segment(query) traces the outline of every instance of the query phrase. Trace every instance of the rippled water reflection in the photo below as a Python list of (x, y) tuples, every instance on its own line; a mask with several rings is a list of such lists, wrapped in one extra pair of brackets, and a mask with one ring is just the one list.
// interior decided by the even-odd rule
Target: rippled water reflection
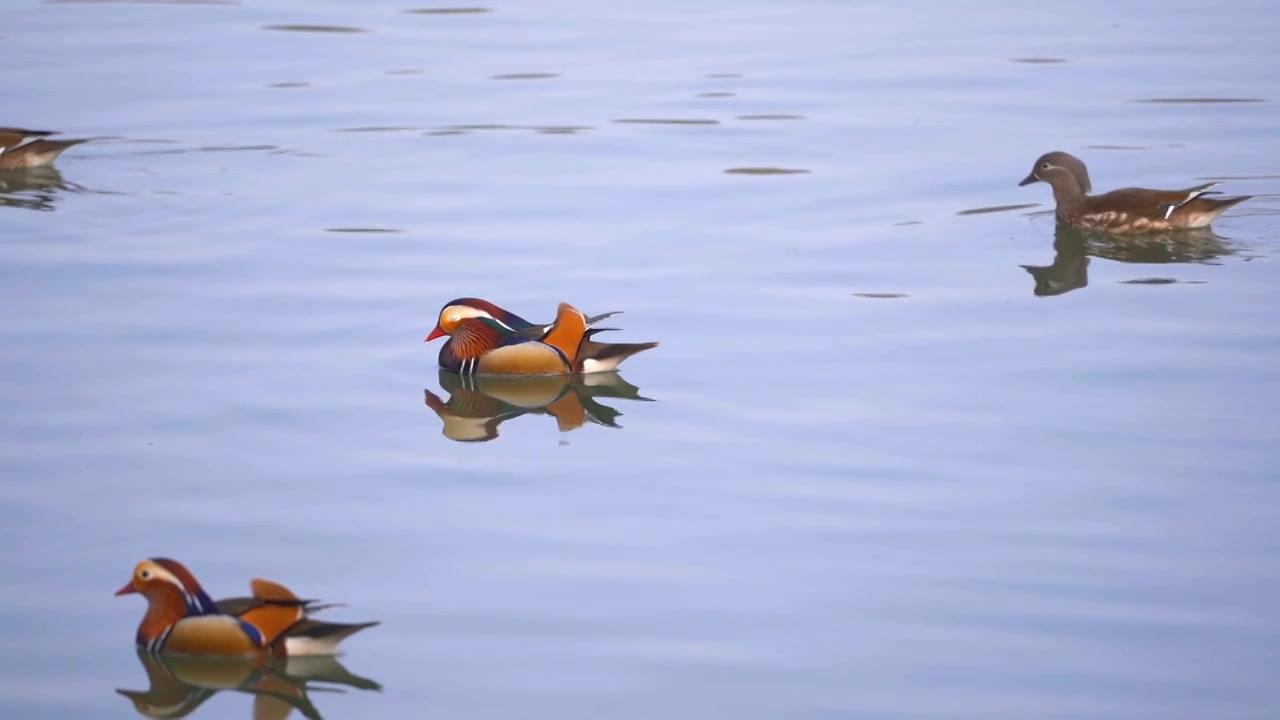
[[(0, 33), (4, 123), (93, 138), (42, 170), (0, 176), (0, 477), (0, 579), (11, 592), (0, 594), (0, 706), (12, 717), (374, 717), (390, 715), (800, 717), (818, 716), (1143, 718), (1185, 715), (1270, 719), (1280, 701), (1271, 670), (1280, 633), (1276, 470), (1280, 285), (1273, 261), (1279, 205), (1274, 64), (1279, 17), (1269, 3), (1247, 0), (1218, 13), (1190, 1), (1128, 7), (1089, 0), (1050, 17), (1041, 6), (1005, 3), (673, 2), (592, 6), (557, 1), (472, 7), (323, 2), (77, 2), (38, 3), (9, 13)], [(163, 553), (188, 563), (215, 596), (238, 594), (259, 575), (350, 603), (384, 624), (350, 640), (340, 665), (221, 664), (138, 658), (130, 643), (142, 609), (109, 597), (138, 559)], [(627, 335), (663, 341), (612, 377), (518, 381), (442, 375), (424, 338), (442, 301), (475, 295), (543, 318), (559, 303), (627, 310)], [(1200, 233), (1121, 239), (1056, 229), (1048, 190), (1016, 187), (1031, 159), (1056, 148), (1083, 158), (1098, 189), (1223, 181), (1226, 193), (1255, 195)]]

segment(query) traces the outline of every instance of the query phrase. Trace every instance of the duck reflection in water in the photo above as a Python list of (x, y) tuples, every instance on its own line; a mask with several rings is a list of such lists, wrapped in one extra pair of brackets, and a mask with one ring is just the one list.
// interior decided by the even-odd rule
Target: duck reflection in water
[(51, 166), (42, 166), (29, 169), (0, 169), (0, 207), (9, 207), (45, 211), (53, 211), (60, 192), (81, 190), (81, 187), (66, 181), (57, 169)]
[(615, 428), (622, 427), (615, 421), (623, 413), (598, 401), (601, 397), (651, 402), (651, 398), (641, 396), (639, 389), (614, 372), (578, 375), (534, 376), (466, 376), (440, 369), (438, 376), (440, 387), (450, 395), (446, 401), (429, 390), (425, 390), (425, 403), (442, 420), (444, 436), (457, 442), (484, 442), (497, 438), (499, 425), (508, 420), (525, 415), (541, 415), (553, 417), (560, 432), (570, 432), (589, 422)]
[(204, 702), (219, 692), (230, 690), (254, 695), (250, 717), (254, 720), (285, 720), (295, 708), (303, 716), (312, 720), (319, 720), (323, 717), (309, 699), (308, 692), (345, 692), (341, 687), (380, 691), (382, 687), (377, 682), (351, 673), (332, 656), (307, 656), (282, 659), (258, 658), (254, 659), (171, 655), (160, 657), (139, 647), (138, 655), (151, 684), (146, 691), (118, 689), (118, 693), (132, 701), (137, 712), (144, 717), (163, 718), (178, 718), (190, 715)]
[(1049, 266), (1021, 265), (1035, 280), (1033, 292), (1037, 297), (1058, 295), (1088, 286), (1087, 272), (1091, 256), (1127, 263), (1144, 264), (1209, 263), (1219, 258), (1236, 252), (1227, 239), (1206, 228), (1123, 236), (1074, 228), (1058, 223), (1054, 239), (1055, 258)]

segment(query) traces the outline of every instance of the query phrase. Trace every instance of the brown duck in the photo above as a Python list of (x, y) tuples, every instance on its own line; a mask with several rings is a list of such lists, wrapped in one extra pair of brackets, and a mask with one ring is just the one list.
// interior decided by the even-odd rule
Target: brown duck
[(1220, 194), (1207, 191), (1219, 183), (1212, 182), (1181, 190), (1159, 190), (1139, 188), (1125, 188), (1094, 196), (1089, 195), (1091, 185), (1085, 163), (1066, 152), (1056, 151), (1040, 156), (1028, 176), (1018, 184), (1023, 186), (1039, 181), (1048, 182), (1053, 189), (1057, 221), (1073, 227), (1122, 234), (1206, 227), (1226, 209), (1252, 197), (1248, 196), (1212, 198), (1206, 196)]
[(51, 140), (46, 138), (57, 133), (53, 131), (21, 129), (23, 128), (0, 127), (0, 170), (26, 169), (51, 165), (56, 158), (69, 147), (86, 142), (86, 139)]

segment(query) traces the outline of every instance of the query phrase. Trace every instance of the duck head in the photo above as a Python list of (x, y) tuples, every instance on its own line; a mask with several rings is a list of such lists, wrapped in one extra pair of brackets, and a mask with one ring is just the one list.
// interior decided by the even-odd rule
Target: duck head
[(177, 561), (166, 558), (151, 558), (137, 564), (129, 582), (115, 592), (116, 596), (135, 593), (143, 595), (148, 603), (148, 609), (139, 627), (137, 639), (140, 645), (147, 645), (164, 634), (175, 623), (185, 617), (218, 613), (217, 607), (187, 568)]
[(449, 302), (441, 309), (436, 326), (426, 338), (425, 343), (446, 335), (451, 335), (464, 320), (471, 318), (487, 318), (495, 320), (513, 330), (520, 330), (531, 326), (532, 324), (515, 314), (487, 301), (476, 298), (459, 298)]
[(1075, 187), (1083, 194), (1091, 193), (1091, 184), (1086, 166), (1081, 160), (1065, 152), (1055, 151), (1043, 155), (1037, 159), (1030, 173), (1018, 185), (1025, 186), (1040, 181), (1047, 182), (1056, 189), (1069, 189)]

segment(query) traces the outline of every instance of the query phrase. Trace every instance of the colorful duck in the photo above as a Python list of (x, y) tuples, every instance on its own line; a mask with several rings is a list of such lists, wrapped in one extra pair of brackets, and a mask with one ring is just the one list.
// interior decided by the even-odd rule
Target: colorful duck
[(593, 335), (613, 328), (594, 328), (595, 323), (618, 313), (612, 312), (588, 318), (567, 303), (560, 303), (555, 321), (547, 325), (537, 325), (489, 302), (473, 298), (461, 298), (447, 303), (440, 312), (436, 326), (426, 338), (426, 343), (446, 335), (451, 337), (440, 350), (439, 364), (444, 369), (464, 375), (552, 375), (604, 372), (615, 370), (621, 362), (640, 352), (657, 346), (658, 342), (602, 344), (591, 339)]
[(1056, 205), (1055, 214), (1058, 221), (1073, 227), (1119, 234), (1199, 228), (1206, 227), (1225, 210), (1250, 198), (1246, 196), (1218, 198), (1206, 197), (1219, 193), (1209, 191), (1218, 182), (1212, 182), (1180, 190), (1157, 190), (1141, 188), (1124, 188), (1093, 196), (1089, 195), (1091, 185), (1087, 169), (1083, 161), (1065, 152), (1057, 151), (1044, 154), (1038, 158), (1031, 171), (1018, 185), (1023, 186), (1040, 181), (1046, 182), (1052, 187)]
[(44, 139), (48, 136), (58, 134), (54, 131), (34, 130), (19, 128), (0, 127), (0, 170), (15, 169), (26, 169), (50, 165), (67, 148), (88, 141), (85, 139), (53, 140)]
[(379, 624), (372, 622), (350, 624), (317, 622), (309, 619), (310, 614), (332, 606), (299, 598), (282, 585), (262, 579), (251, 580), (252, 596), (213, 602), (187, 568), (177, 561), (166, 558), (153, 558), (137, 563), (131, 580), (114, 594), (141, 593), (149, 604), (136, 634), (136, 643), (152, 652), (229, 656), (267, 655), (277, 657), (308, 655), (335, 655), (342, 640), (358, 631)]

